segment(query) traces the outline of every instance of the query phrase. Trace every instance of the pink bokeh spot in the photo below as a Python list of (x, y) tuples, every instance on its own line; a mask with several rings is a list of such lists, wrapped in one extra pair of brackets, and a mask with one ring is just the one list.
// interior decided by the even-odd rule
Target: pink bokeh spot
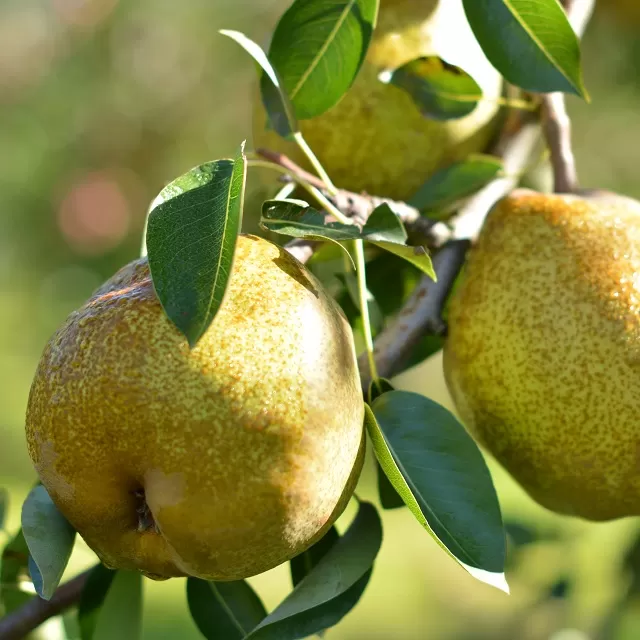
[(58, 212), (58, 220), (59, 228), (69, 244), (77, 251), (84, 254), (101, 254), (114, 248), (124, 240), (130, 227), (131, 217), (131, 208), (128, 200), (117, 180), (107, 172), (95, 172), (83, 176), (72, 184), (62, 199)]

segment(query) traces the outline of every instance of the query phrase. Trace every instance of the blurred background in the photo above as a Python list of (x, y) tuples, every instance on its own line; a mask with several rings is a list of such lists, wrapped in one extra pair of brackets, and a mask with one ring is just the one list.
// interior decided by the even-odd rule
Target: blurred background
[[(35, 478), (25, 447), (22, 423), (31, 379), (44, 344), (63, 319), (120, 266), (138, 255), (147, 207), (163, 185), (199, 162), (231, 155), (251, 131), (250, 98), (255, 68), (238, 46), (216, 34), (219, 28), (239, 29), (263, 44), (289, 0), (27, 0), (0, 0), (0, 486), (10, 490), (9, 530), (18, 528), (20, 506)], [(327, 637), (337, 640), (376, 639), (542, 640), (632, 639), (640, 637), (640, 529), (635, 519), (595, 525), (556, 516), (535, 505), (497, 466), (492, 466), (509, 531), (509, 597), (477, 582), (446, 557), (405, 510), (385, 513), (385, 541), (371, 582), (360, 605)], [(585, 69), (592, 105), (569, 98), (579, 168), (584, 186), (607, 188), (640, 198), (640, 49), (638, 0), (604, 1), (584, 40)], [(145, 582), (144, 638), (187, 640), (200, 637), (187, 612), (182, 579), (161, 583)], [(399, 387), (422, 392), (451, 408), (437, 357), (401, 375), (396, 382)], [(251, 580), (269, 607), (278, 603), (289, 587), (286, 566)], [(70, 575), (95, 562), (91, 553), (80, 541), (68, 571)], [(363, 477), (362, 496), (375, 500), (374, 468), (369, 464)], [(56, 621), (51, 622), (47, 637), (56, 638)]]

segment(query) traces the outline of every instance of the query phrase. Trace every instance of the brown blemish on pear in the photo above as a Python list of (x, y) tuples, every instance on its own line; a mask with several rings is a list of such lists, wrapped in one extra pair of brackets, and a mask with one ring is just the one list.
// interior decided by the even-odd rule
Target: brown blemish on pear
[(321, 537), (345, 508), (357, 481), (362, 464), (364, 411), (352, 333), (343, 313), (317, 280), (283, 249), (262, 239), (241, 235), (225, 301), (207, 332), (194, 350), (164, 314), (154, 290), (146, 260), (136, 260), (122, 269), (98, 290), (84, 306), (72, 314), (47, 344), (32, 385), (27, 414), (27, 439), (31, 457), (55, 503), (104, 562), (111, 567), (138, 570), (155, 578), (189, 575), (215, 580), (234, 580), (260, 573), (297, 555)]
[(640, 394), (640, 203), (605, 191), (579, 195), (542, 195), (520, 189), (500, 202), (489, 215), (476, 247), (471, 251), (463, 280), (452, 298), (444, 360), (445, 377), (457, 408), (471, 433), (491, 452), (539, 503), (557, 512), (600, 520), (640, 514), (639, 420)]

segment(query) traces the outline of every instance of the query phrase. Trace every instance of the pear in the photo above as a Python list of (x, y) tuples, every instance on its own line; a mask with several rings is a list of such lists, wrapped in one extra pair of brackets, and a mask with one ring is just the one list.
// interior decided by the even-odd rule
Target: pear
[(360, 473), (364, 449), (364, 408), (352, 334), (342, 311), (307, 269), (280, 247), (254, 236), (240, 236), (226, 296), (212, 324), (193, 351), (164, 313), (154, 290), (146, 258), (129, 263), (99, 289), (80, 310), (72, 313), (45, 348), (31, 388), (26, 423), (29, 452), (38, 473), (55, 504), (108, 567), (136, 570), (156, 579), (187, 575), (212, 580), (237, 580), (263, 572), (299, 554), (323, 536), (345, 508)]
[(449, 333), (444, 352), (444, 373), (455, 404), (470, 433), (497, 459), (537, 502), (555, 512), (600, 521), (640, 514), (640, 202), (601, 191), (576, 195), (544, 195), (519, 189), (498, 203), (490, 214), (469, 259), (461, 282), (452, 297), (449, 315)]
[[(354, 83), (338, 104), (320, 116), (300, 122), (301, 132), (337, 186), (357, 192), (362, 191), (405, 201), (438, 169), (471, 153), (483, 150), (496, 130), (498, 106), (497, 98), (501, 95), (502, 78), (485, 57), (466, 20), (460, 0), (381, 0), (377, 25), (365, 60)], [(483, 89), (484, 98), (472, 113), (460, 120), (438, 121), (423, 116), (409, 94), (397, 87), (382, 82), (378, 77), (381, 72), (392, 70), (418, 57), (437, 55), (467, 71)], [(256, 91), (254, 114), (254, 145), (284, 153), (300, 164), (310, 168), (296, 145), (285, 141), (268, 127), (266, 113)]]

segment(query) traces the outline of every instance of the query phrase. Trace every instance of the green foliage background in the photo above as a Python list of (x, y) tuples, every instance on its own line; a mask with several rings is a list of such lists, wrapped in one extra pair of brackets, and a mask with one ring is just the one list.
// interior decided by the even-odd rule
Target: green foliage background
[[(83, 301), (98, 284), (138, 253), (146, 208), (165, 183), (196, 164), (233, 154), (241, 140), (251, 136), (250, 99), (255, 70), (238, 46), (216, 34), (219, 28), (240, 29), (263, 45), (288, 0), (193, 0), (183, 3), (166, 0), (83, 0), (5, 0), (0, 6), (0, 483), (10, 491), (9, 530), (18, 527), (20, 506), (35, 477), (24, 446), (23, 421), (30, 381), (43, 345), (62, 319)], [(623, 556), (640, 532), (636, 520), (590, 525), (552, 515), (537, 507), (493, 464), (505, 517), (535, 533), (538, 540), (513, 554), (508, 575), (513, 590), (510, 598), (475, 581), (445, 556), (405, 509), (385, 513), (385, 542), (370, 585), (360, 605), (330, 635), (336, 640), (403, 638), (484, 639), (542, 639), (561, 629), (578, 628), (592, 637), (633, 638), (640, 634), (639, 606), (626, 606), (613, 626), (609, 618), (630, 579), (620, 568)], [(640, 57), (634, 27), (616, 24), (604, 12), (595, 19), (584, 41), (586, 81), (593, 100), (591, 106), (571, 97), (575, 147), (584, 186), (609, 188), (640, 199), (640, 83), (636, 70)], [(187, 612), (183, 580), (160, 583), (146, 581), (145, 638), (199, 638)], [(451, 408), (436, 359), (402, 375), (396, 384), (401, 388), (420, 391)], [(289, 588), (286, 565), (252, 580), (269, 608), (279, 602)], [(68, 571), (69, 575), (93, 563), (93, 554), (80, 542)], [(375, 469), (368, 463), (363, 479), (362, 496), (375, 501)], [(249, 193), (247, 217), (251, 226), (251, 202), (257, 203), (258, 195)], [(54, 621), (43, 637), (56, 638)], [(566, 594), (558, 581), (572, 581)]]

